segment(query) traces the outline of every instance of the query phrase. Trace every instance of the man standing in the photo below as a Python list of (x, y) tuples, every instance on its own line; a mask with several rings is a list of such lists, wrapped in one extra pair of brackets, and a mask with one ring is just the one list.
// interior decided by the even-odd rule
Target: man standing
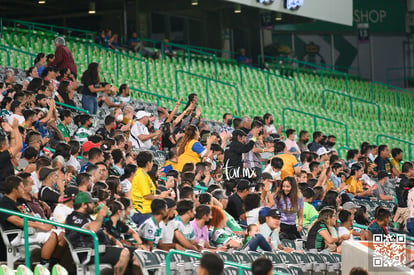
[(287, 152), (285, 143), (281, 141), (280, 141), (275, 144), (275, 150), (276, 154), (275, 157), (282, 159), (283, 163), (283, 167), (281, 171), (281, 179), (283, 180), (285, 177), (290, 176), (294, 176), (295, 174), (299, 174), (301, 169), (297, 160), (295, 157)]
[(137, 121), (131, 129), (129, 140), (132, 144), (134, 148), (145, 149), (150, 149), (152, 146), (152, 140), (156, 138), (161, 136), (162, 133), (160, 129), (150, 134), (147, 126), (150, 120), (151, 114), (145, 111), (139, 111), (136, 115)]
[(405, 162), (402, 167), (402, 172), (396, 182), (395, 188), (396, 188), (397, 205), (397, 209), (396, 213), (394, 217), (394, 227), (398, 228), (405, 224), (405, 223), (408, 218), (409, 212), (408, 214), (407, 203), (408, 191), (413, 187), (413, 183), (409, 180), (414, 176), (414, 166), (412, 162)]
[(219, 132), (220, 133), (226, 132), (231, 134), (234, 130), (234, 128), (230, 126), (232, 126), (232, 115), (229, 113), (225, 113), (223, 116), (223, 124), (220, 129)]
[(65, 46), (65, 39), (62, 37), (57, 37), (55, 40), (56, 51), (55, 52), (55, 59), (47, 65), (50, 66), (54, 66), (58, 68), (59, 69), (63, 69), (68, 68), (74, 76), (76, 80), (77, 74), (77, 68), (73, 58), (72, 52)]

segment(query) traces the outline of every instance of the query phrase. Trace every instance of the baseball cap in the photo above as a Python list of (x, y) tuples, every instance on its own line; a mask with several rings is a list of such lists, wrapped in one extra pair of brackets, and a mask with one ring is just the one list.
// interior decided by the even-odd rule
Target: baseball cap
[(46, 179), (49, 175), (49, 174), (58, 170), (58, 168), (44, 167), (40, 169), (39, 174), (39, 180), (42, 181)]
[(318, 156), (321, 156), (330, 152), (324, 147), (320, 147), (322, 148), (319, 148), (316, 152)]
[(264, 207), (260, 209), (259, 212), (259, 216), (264, 217), (265, 217), (269, 214), (268, 213), (271, 209), (268, 207)]
[(74, 204), (78, 204), (87, 203), (96, 202), (99, 200), (95, 198), (94, 197), (93, 199), (89, 192), (80, 192), (75, 196), (74, 203)]
[(228, 197), (226, 195), (224, 190), (220, 189), (217, 189), (213, 191), (212, 194), (213, 197), (219, 200), (222, 199), (227, 199)]
[(101, 146), (100, 145), (99, 143), (94, 143), (90, 141), (85, 142), (82, 146), (82, 150), (84, 154), (85, 153), (89, 151), (89, 150), (93, 148), (97, 148)]
[(79, 191), (78, 187), (74, 186), (69, 186), (65, 188), (64, 193), (63, 200), (61, 201), (67, 201), (71, 199), (74, 199), (75, 197), (79, 192)]
[(136, 116), (137, 121), (138, 120), (144, 117), (151, 117), (152, 115), (151, 113), (144, 111), (140, 110), (142, 111), (138, 111), (135, 116)]
[(281, 216), (279, 210), (275, 209), (270, 209), (267, 214), (266, 217), (280, 218)]
[(349, 202), (344, 203), (342, 207), (343, 209), (348, 210), (355, 208), (359, 208), (361, 206), (357, 206), (354, 202), (350, 201), (347, 201)]
[(380, 180), (387, 177), (390, 178), (391, 176), (391, 174), (385, 171), (380, 171), (378, 174), (378, 180)]
[(273, 137), (269, 136), (265, 138), (264, 141), (265, 142), (274, 142), (274, 141)]

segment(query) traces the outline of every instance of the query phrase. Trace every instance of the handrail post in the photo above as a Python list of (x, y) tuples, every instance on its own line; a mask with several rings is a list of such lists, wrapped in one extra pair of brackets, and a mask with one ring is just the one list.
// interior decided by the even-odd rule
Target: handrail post
[(267, 94), (270, 95), (270, 75), (271, 74), (267, 73)]
[(23, 217), (23, 224), (24, 238), (25, 256), (25, 264), (29, 269), (30, 267), (30, 259), (29, 242), (28, 226), (28, 222), (27, 217)]
[(350, 104), (350, 112), (352, 117), (354, 117), (353, 110), (352, 96), (349, 96)]
[(169, 269), (171, 262), (170, 264), (171, 260), (171, 255), (173, 254), (168, 253), (166, 256), (166, 275), (170, 275), (170, 267)]
[(349, 146), (349, 138), (348, 125), (347, 124), (343, 124), (345, 125), (345, 133), (346, 145)]
[(218, 81), (219, 78), (218, 71), (217, 58), (215, 54), (213, 55), (214, 59), (214, 63), (215, 77)]
[(322, 100), (322, 106), (325, 111), (326, 111), (326, 103), (325, 100), (326, 102), (325, 96), (326, 92), (325, 94), (326, 90), (324, 89), (322, 92), (322, 98), (323, 102)]
[(286, 120), (285, 122), (285, 113), (286, 109), (283, 109), (282, 112), (282, 123), (283, 129), (286, 129), (285, 124)]
[(317, 123), (316, 116), (313, 117), (314, 126), (314, 130), (316, 133), (317, 129)]
[(149, 85), (149, 67), (148, 62), (145, 62), (146, 74), (146, 87), (148, 91)]
[(241, 115), (240, 100), (240, 92), (238, 87), (236, 87), (237, 97), (237, 106), (239, 115)]
[(177, 98), (181, 98), (179, 96), (178, 79), (178, 73), (181, 71), (177, 70), (175, 75), (175, 79), (176, 83), (175, 81), (175, 86), (177, 97)]
[(209, 90), (208, 92), (209, 87), (209, 83), (208, 79), (204, 80), (206, 81), (206, 97), (207, 105), (210, 106), (209, 101)]
[(381, 116), (381, 112), (379, 104), (376, 103), (377, 110), (378, 114), (378, 117), (379, 125), (382, 125)]

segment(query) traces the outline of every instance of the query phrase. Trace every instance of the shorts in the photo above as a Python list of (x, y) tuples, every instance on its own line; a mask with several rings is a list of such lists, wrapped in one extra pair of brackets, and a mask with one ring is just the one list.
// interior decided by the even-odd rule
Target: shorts
[[(49, 232), (37, 232), (31, 235), (29, 235), (29, 244), (36, 243), (43, 244), (48, 241), (48, 240), (53, 232), (51, 231), (47, 231)], [(16, 246), (24, 245), (24, 238), (22, 233), (22, 237), (18, 237), (14, 238), (11, 242), (11, 245)]]
[(405, 208), (397, 207), (396, 214), (395, 212), (394, 222), (403, 223), (404, 223), (404, 225), (409, 217), (409, 212), (408, 208)]
[[(121, 253), (124, 248), (117, 247), (113, 246), (107, 246), (105, 252), (99, 254), (99, 261), (100, 263), (111, 264), (112, 266), (116, 265), (120, 258)], [(90, 260), (89, 264), (93, 264), (94, 262), (94, 256), (92, 256)]]

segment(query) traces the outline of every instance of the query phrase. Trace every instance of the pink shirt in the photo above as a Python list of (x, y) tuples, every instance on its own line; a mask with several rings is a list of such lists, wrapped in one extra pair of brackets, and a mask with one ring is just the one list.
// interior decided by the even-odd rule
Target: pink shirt
[(287, 139), (284, 141), (289, 152), (292, 147), (296, 148), (296, 151), (298, 151), (294, 154), (300, 154), (301, 152), (298, 146), (295, 141), (289, 140), (291, 139)]
[(193, 219), (190, 223), (194, 230), (195, 235), (195, 239), (198, 244), (202, 238), (205, 241), (203, 242), (209, 243), (209, 238), (208, 229), (207, 225), (205, 225), (201, 228), (199, 228), (196, 222), (196, 219)]

